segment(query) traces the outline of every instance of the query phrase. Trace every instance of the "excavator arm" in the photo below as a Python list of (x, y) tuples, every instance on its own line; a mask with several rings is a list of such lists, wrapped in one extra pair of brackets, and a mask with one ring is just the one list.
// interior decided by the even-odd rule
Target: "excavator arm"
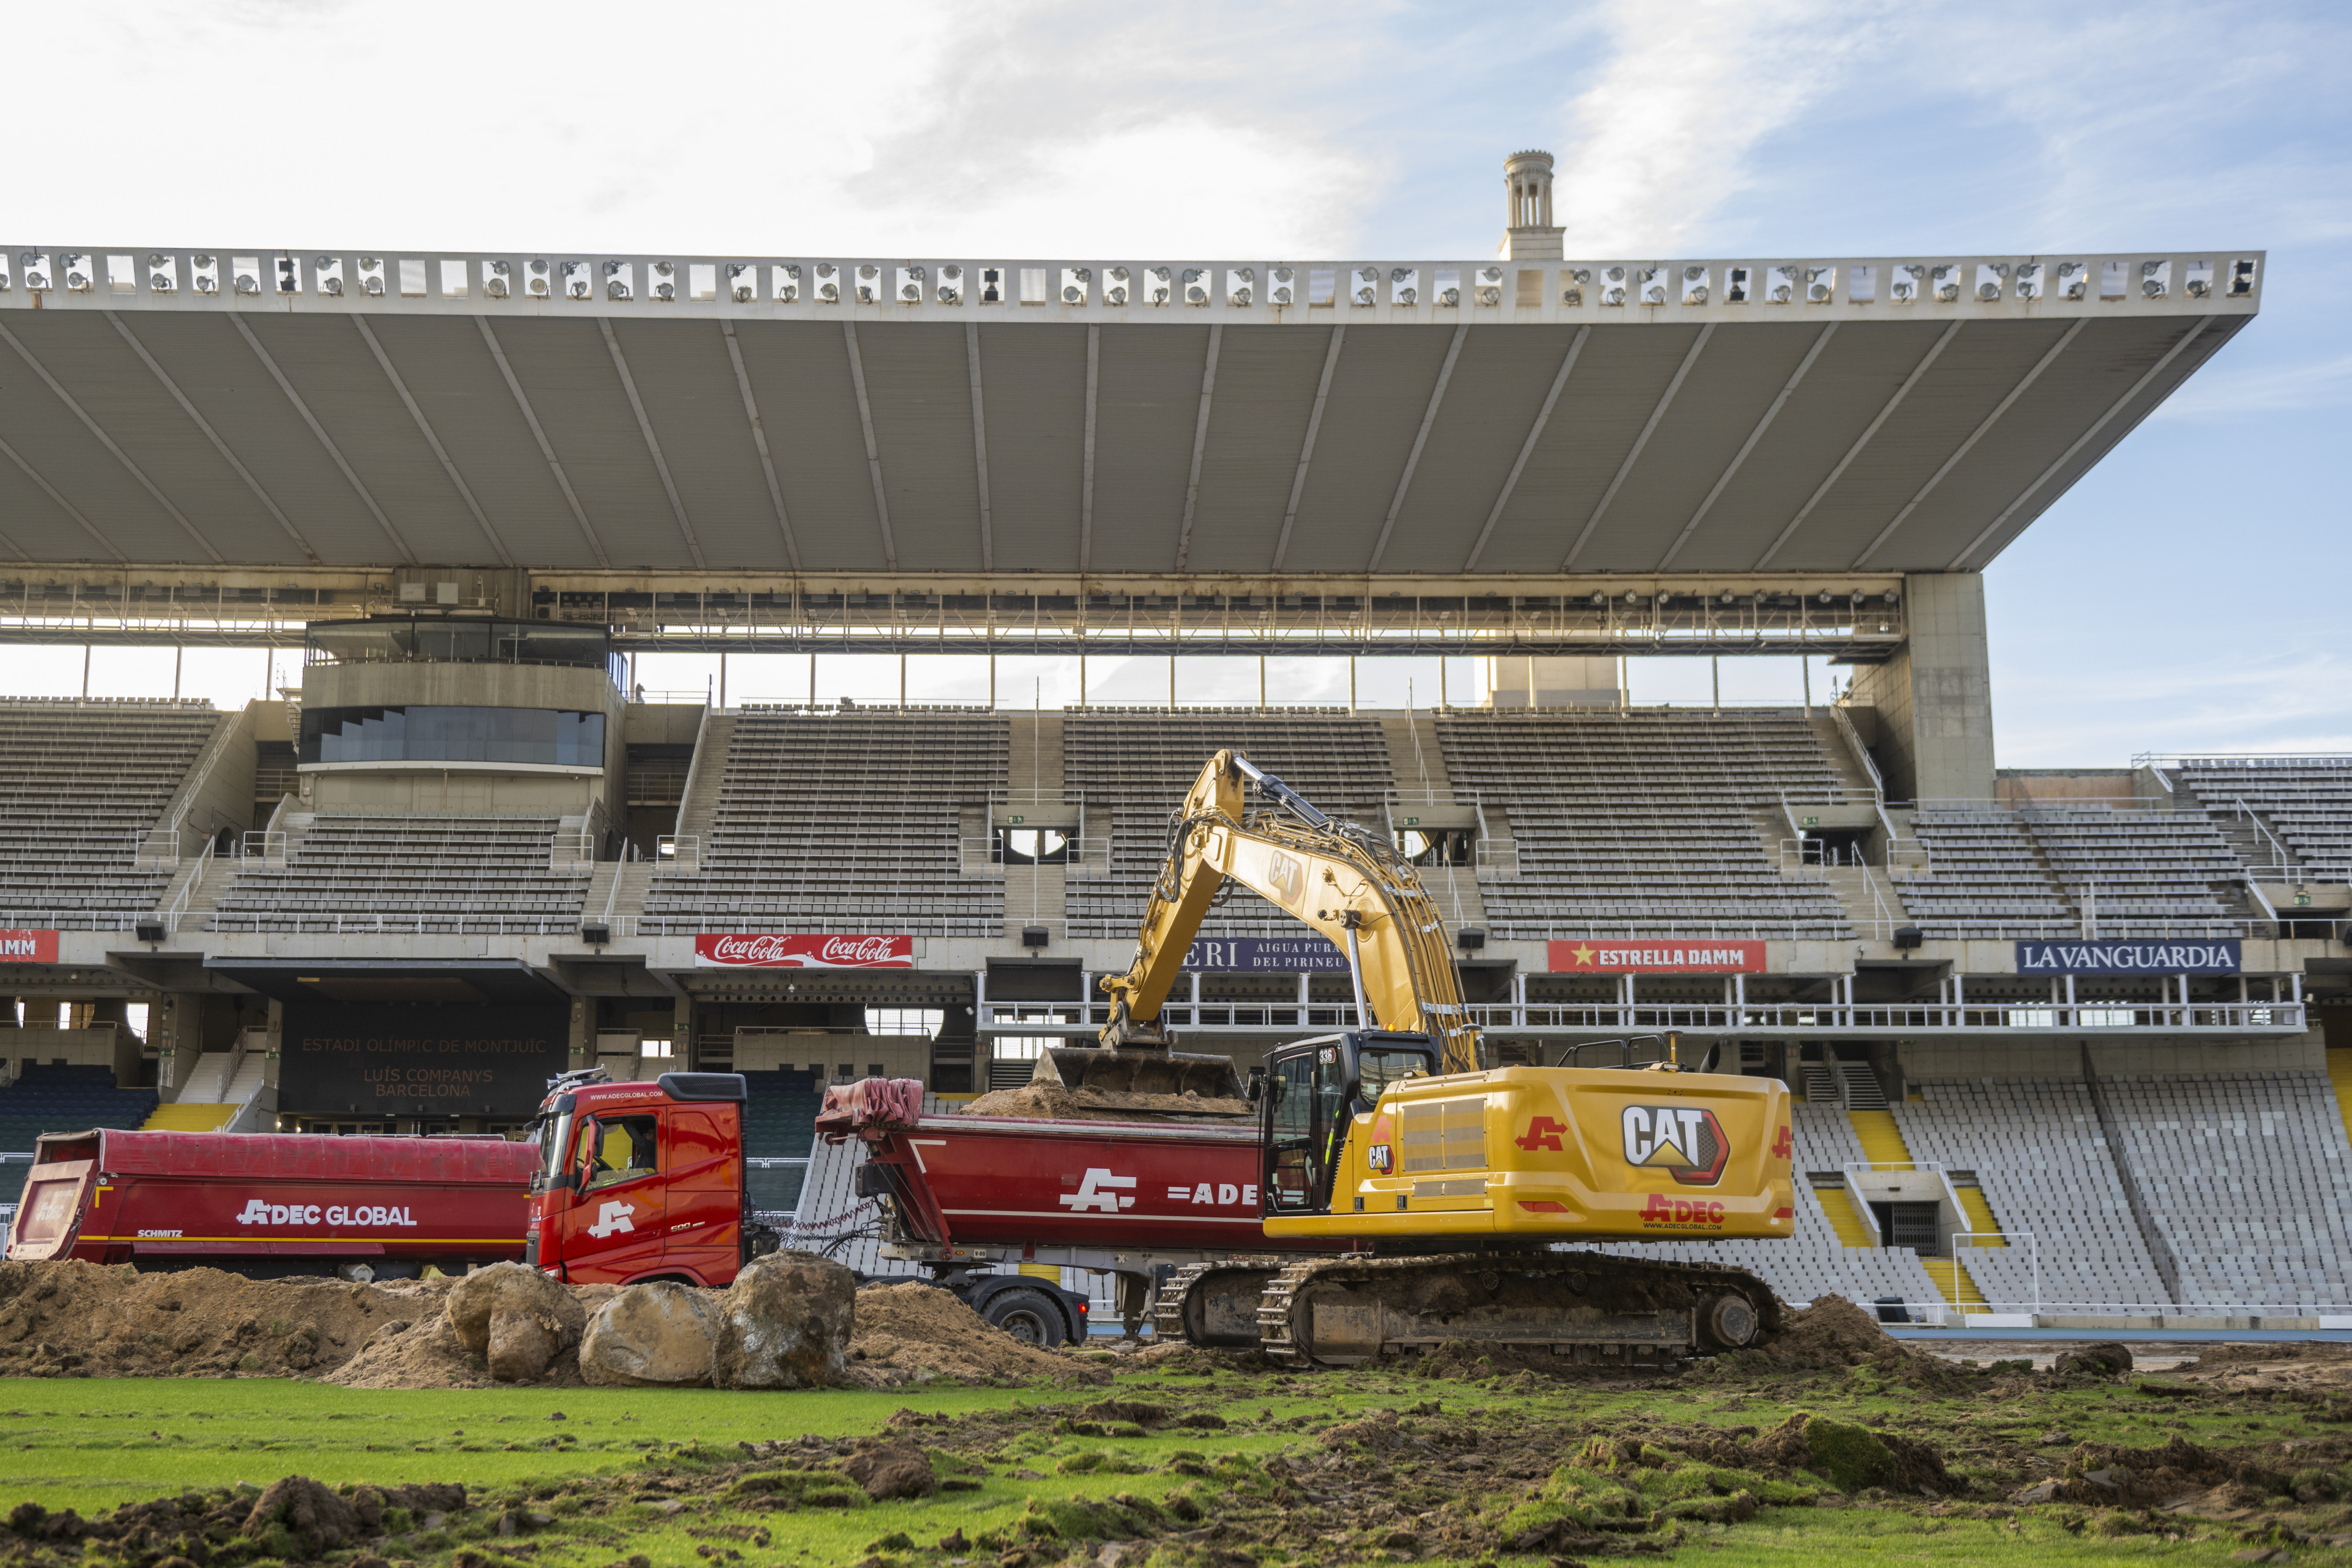
[[(1150, 895), (1129, 971), (1100, 981), (1115, 1006), (1101, 1043), (1108, 1049), (1165, 1049), (1170, 1042), (1159, 1017), (1203, 918), (1229, 881), (1246, 886), (1328, 937), (1349, 955), (1368, 1028), (1426, 1034), (1439, 1049), (1443, 1072), (1476, 1071), (1476, 1031), (1467, 1019), (1442, 921), (1408, 861), (1360, 829), (1336, 823), (1280, 781), (1228, 748), (1212, 757), (1171, 821), (1168, 856)], [(1252, 783), (1284, 810), (1250, 813), (1244, 793)]]

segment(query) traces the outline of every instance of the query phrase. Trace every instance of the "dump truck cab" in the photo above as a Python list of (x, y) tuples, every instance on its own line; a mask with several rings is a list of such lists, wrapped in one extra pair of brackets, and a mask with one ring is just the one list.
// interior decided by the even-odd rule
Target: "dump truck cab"
[(613, 1082), (593, 1069), (557, 1080), (540, 1109), (541, 1164), (531, 1181), (525, 1260), (554, 1278), (575, 1283), (627, 1283), (664, 1278), (708, 1287), (726, 1286), (751, 1258), (775, 1249), (776, 1233), (751, 1221), (745, 1180), (742, 1117), (747, 1085), (740, 1073), (668, 1072), (654, 1082)]

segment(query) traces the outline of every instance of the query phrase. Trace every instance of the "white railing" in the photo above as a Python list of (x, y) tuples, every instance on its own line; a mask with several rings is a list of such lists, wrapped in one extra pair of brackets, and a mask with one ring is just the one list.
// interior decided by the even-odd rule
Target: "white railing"
[(192, 869), (167, 909), (162, 912), (167, 929), (174, 933), (179, 930), (181, 921), (195, 892), (202, 884), (215, 857), (215, 841), (207, 835)]
[(596, 835), (592, 829), (584, 829), (558, 832), (551, 837), (549, 857), (549, 868), (552, 874), (574, 874), (584, 871), (593, 873), (595, 866)]
[(257, 862), (268, 868), (282, 869), (287, 865), (289, 834), (283, 830), (249, 830), (243, 834), (239, 852), (240, 859)]
[(2263, 820), (2257, 811), (2242, 798), (2233, 796), (2229, 799), (2232, 821), (2242, 821), (2252, 827), (2259, 843), (2266, 845), (2272, 857), (2267, 864), (2248, 863), (2249, 873), (2271, 872), (2278, 881), (2286, 880), (2295, 859)]
[(265, 911), (222, 912), (214, 914), (212, 930), (219, 934), (266, 933), (345, 936), (375, 935), (564, 936), (577, 937), (580, 923), (579, 915), (551, 914), (524, 916), (488, 911), (475, 911), (454, 905), (436, 914), (395, 916), (313, 913), (275, 913)]
[(691, 875), (699, 873), (702, 841), (699, 834), (672, 834), (657, 836), (655, 859), (657, 865), (665, 864), (679, 873)]
[(133, 852), (133, 864), (137, 867), (178, 866), (180, 832), (174, 828), (146, 831), (141, 834)]

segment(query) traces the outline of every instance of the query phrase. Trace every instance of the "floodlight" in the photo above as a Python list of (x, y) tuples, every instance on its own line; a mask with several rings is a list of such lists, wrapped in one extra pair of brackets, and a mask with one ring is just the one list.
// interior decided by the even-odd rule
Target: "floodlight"
[(1093, 278), (1092, 269), (1088, 267), (1065, 268), (1061, 272), (1061, 302), (1069, 306), (1083, 306), (1087, 303)]
[(0, 250), (0, 293), (7, 292), (12, 286), (12, 275), (7, 254)]
[(982, 270), (982, 292), (980, 301), (982, 305), (1003, 303), (1004, 280), (1003, 268), (988, 267)]
[(2201, 299), (2210, 296), (2211, 289), (2212, 267), (2210, 260), (2200, 259), (2189, 262), (2186, 267), (2183, 287), (2189, 297)]
[(897, 298), (901, 304), (919, 305), (923, 302), (923, 287), (928, 276), (927, 269), (919, 264), (897, 269)]
[(2256, 277), (2256, 262), (2251, 258), (2240, 258), (2231, 263), (2228, 293), (2231, 298), (2245, 298), (2251, 295)]
[(1821, 304), (1832, 303), (1834, 296), (1834, 268), (1828, 267), (1810, 267), (1802, 269), (1805, 282), (1806, 299), (1809, 303)]
[(862, 264), (857, 267), (856, 274), (856, 303), (870, 305), (878, 302), (880, 288), (880, 272), (878, 267), (871, 264)]
[(1797, 286), (1795, 269), (1786, 266), (1774, 266), (1767, 268), (1764, 287), (1764, 299), (1772, 304), (1786, 304), (1795, 298)]
[(1947, 264), (1935, 267), (1931, 273), (1932, 290), (1936, 300), (1946, 303), (1957, 302), (1960, 287), (1955, 265)]
[(1621, 266), (1608, 267), (1603, 271), (1601, 302), (1603, 306), (1621, 307), (1625, 303), (1627, 292), (1626, 269)]
[(1687, 306), (1705, 306), (1709, 298), (1709, 269), (1703, 265), (1689, 265), (1683, 269), (1681, 296), (1681, 302)]
[(2033, 262), (2021, 262), (2014, 268), (2014, 284), (2017, 298), (2031, 301), (2041, 298), (2043, 290), (2041, 264)]
[(547, 298), (551, 293), (551, 265), (544, 258), (535, 258), (526, 265), (525, 292), (530, 298)]
[(1287, 308), (1296, 304), (1296, 276), (1294, 268), (1279, 267), (1271, 270), (1269, 280), (1269, 305), (1277, 308)]
[(1596, 591), (1591, 597), (1591, 602), (1595, 607), (1601, 607), (1604, 605), (1606, 597), (1604, 593)]
[(772, 298), (776, 303), (793, 303), (798, 302), (802, 273), (798, 265), (778, 265), (771, 269)]
[(1246, 308), (1253, 304), (1255, 287), (1255, 268), (1244, 267), (1227, 270), (1226, 293), (1228, 306), (1235, 308)]
[(1643, 306), (1663, 306), (1665, 302), (1665, 287), (1661, 267), (1641, 268), (1638, 285), (1638, 298)]
[(658, 260), (649, 264), (649, 290), (654, 298), (662, 302), (675, 302), (677, 290), (676, 268), (673, 261)]
[(277, 291), (280, 296), (292, 296), (299, 293), (299, 264), (292, 256), (277, 256), (275, 265)]
[(1977, 298), (1982, 302), (1994, 302), (2001, 298), (2010, 269), (2005, 263), (1980, 263), (1977, 268), (1975, 291)]
[(2079, 300), (2084, 298), (2087, 288), (2087, 269), (2085, 264), (2078, 261), (2059, 262), (2056, 270), (2056, 279), (2061, 297), (2069, 300)]
[(963, 270), (961, 266), (951, 264), (941, 267), (939, 282), (936, 287), (936, 296), (940, 303), (946, 305), (961, 305), (963, 296)]
[(1630, 589), (1625, 595), (1625, 601), (1629, 604), (1638, 603), (1639, 600), (1638, 592)]
[(1561, 295), (1561, 303), (1565, 306), (1580, 308), (1583, 305), (1583, 288), (1592, 281), (1590, 268), (1573, 268), (1563, 271), (1564, 287)]
[(1918, 299), (1924, 269), (1920, 264), (1897, 264), (1890, 269), (1890, 298), (1893, 303), (1910, 304)]
[(1491, 307), (1499, 306), (1502, 272), (1498, 267), (1488, 266), (1479, 268), (1476, 277), (1476, 299), (1479, 306)]
[(1435, 303), (1443, 308), (1457, 308), (1460, 303), (1460, 274), (1453, 269), (1439, 269), (1434, 276)]
[(606, 298), (615, 301), (626, 301), (634, 296), (634, 268), (630, 264), (618, 260), (607, 260), (603, 264)]
[(1128, 267), (1114, 267), (1107, 269), (1104, 294), (1105, 304), (1115, 306), (1125, 306), (1129, 300), (1130, 276)]
[(1205, 271), (1202, 269), (1184, 269), (1181, 277), (1184, 302), (1189, 306), (1204, 307), (1211, 303), (1210, 287)]
[(261, 269), (258, 258), (239, 256), (232, 259), (232, 287), (236, 295), (257, 296), (261, 291), (260, 278)]
[(45, 253), (26, 252), (20, 255), (19, 261), (26, 287), (29, 291), (43, 292), (52, 289), (54, 286), (49, 258)]
[(1733, 267), (1727, 269), (1727, 303), (1744, 304), (1750, 300), (1751, 268), (1744, 267)]
[(840, 285), (838, 270), (835, 265), (831, 263), (818, 263), (815, 268), (815, 298), (820, 303), (835, 303), (840, 299)]
[(1171, 300), (1171, 269), (1166, 267), (1153, 267), (1146, 270), (1146, 302), (1155, 306), (1167, 306)]
[(1416, 306), (1418, 298), (1418, 268), (1393, 267), (1390, 274), (1391, 304), (1406, 306)]
[(67, 253), (59, 256), (60, 270), (64, 276), (66, 289), (70, 292), (86, 293), (91, 291), (93, 284), (93, 269), (86, 253)]
[(486, 258), (481, 263), (484, 296), (494, 298), (505, 298), (510, 297), (510, 264), (504, 259)]
[(566, 298), (577, 300), (587, 300), (593, 297), (592, 268), (586, 261), (565, 262), (562, 267)]
[[(379, 297), (384, 294), (387, 287), (384, 262), (381, 257), (362, 256), (357, 258), (356, 264), (361, 289), (368, 296)], [(195, 257), (197, 275), (195, 286), (199, 292), (210, 292), (204, 278), (204, 270), (210, 261), (209, 257)]]
[(342, 259), (339, 256), (321, 255), (313, 257), (313, 275), (316, 289), (322, 297), (341, 297), (343, 292)]
[(1377, 303), (1377, 269), (1370, 267), (1360, 267), (1352, 270), (1350, 278), (1351, 302), (1358, 307), (1371, 307)]
[(746, 304), (753, 302), (757, 296), (756, 268), (749, 264), (728, 264), (727, 270), (729, 297), (734, 303)]
[(2170, 264), (2169, 260), (2146, 260), (2140, 265), (2141, 292), (2144, 298), (2154, 299), (2166, 298), (2169, 291)]
[[(150, 254), (146, 259), (149, 287), (152, 292), (167, 293), (177, 291), (178, 283), (175, 256), (161, 252)], [(0, 274), (0, 288), (5, 288), (5, 274)]]

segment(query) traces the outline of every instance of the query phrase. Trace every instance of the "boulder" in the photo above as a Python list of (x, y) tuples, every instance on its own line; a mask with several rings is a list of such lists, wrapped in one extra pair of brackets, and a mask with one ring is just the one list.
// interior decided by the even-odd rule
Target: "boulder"
[(2132, 1371), (2136, 1364), (2129, 1347), (2118, 1342), (2095, 1342), (2074, 1346), (2055, 1356), (2053, 1371), (2061, 1375), (2115, 1376)]
[(878, 1444), (868, 1440), (841, 1462), (840, 1469), (876, 1500), (934, 1496), (940, 1490), (928, 1457), (920, 1448), (904, 1439)]
[(723, 1388), (788, 1389), (833, 1385), (847, 1382), (847, 1350), (855, 1313), (856, 1281), (848, 1268), (803, 1251), (758, 1258), (740, 1272), (719, 1302), (723, 1323), (715, 1365), (715, 1381)]
[(445, 1309), (454, 1332), (467, 1350), (485, 1357), (493, 1378), (505, 1382), (534, 1381), (544, 1375), (554, 1356), (580, 1343), (586, 1322), (586, 1312), (564, 1287), (527, 1265), (502, 1261), (463, 1277), (451, 1291)]
[(700, 1386), (709, 1385), (725, 1321), (706, 1293), (681, 1284), (664, 1281), (630, 1286), (617, 1292), (588, 1319), (578, 1358), (584, 1381), (598, 1385)]

